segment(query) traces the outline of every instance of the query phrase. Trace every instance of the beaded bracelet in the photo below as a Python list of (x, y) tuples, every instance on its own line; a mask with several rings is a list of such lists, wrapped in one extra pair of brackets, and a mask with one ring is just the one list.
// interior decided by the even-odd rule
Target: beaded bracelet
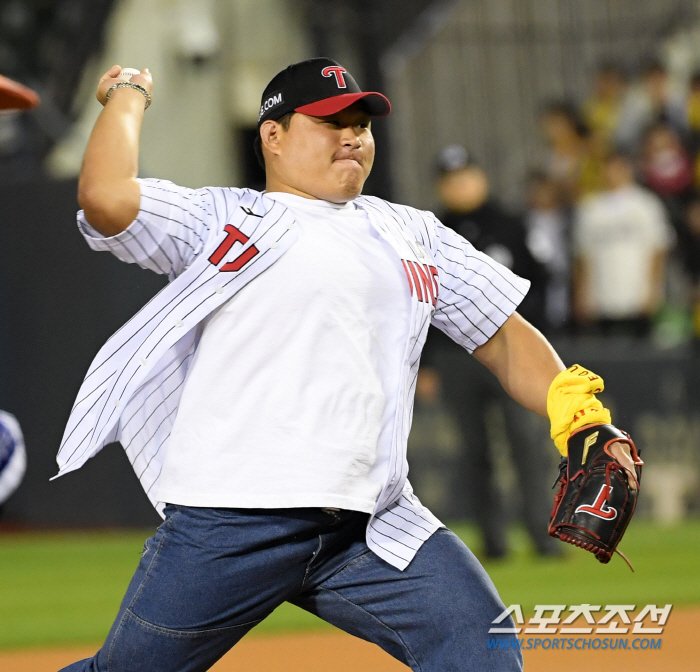
[(120, 82), (112, 86), (107, 92), (105, 98), (105, 104), (107, 103), (112, 93), (115, 89), (122, 88), (126, 88), (126, 87), (135, 89), (139, 91), (143, 94), (146, 99), (145, 110), (151, 105), (152, 98), (150, 93), (144, 87), (139, 84), (133, 82), (127, 81), (123, 81), (125, 82)]

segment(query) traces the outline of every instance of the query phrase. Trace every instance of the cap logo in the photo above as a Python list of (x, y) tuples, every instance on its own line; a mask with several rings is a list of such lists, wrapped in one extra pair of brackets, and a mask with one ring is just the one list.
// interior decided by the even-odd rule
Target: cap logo
[(336, 81), (338, 88), (348, 88), (344, 78), (343, 73), (347, 73), (346, 69), (340, 66), (328, 66), (322, 69), (322, 76), (327, 77), (335, 76)]
[(283, 102), (282, 92), (278, 92), (271, 95), (265, 100), (261, 106), (258, 120), (260, 120), (264, 114), (274, 107), (275, 107)]

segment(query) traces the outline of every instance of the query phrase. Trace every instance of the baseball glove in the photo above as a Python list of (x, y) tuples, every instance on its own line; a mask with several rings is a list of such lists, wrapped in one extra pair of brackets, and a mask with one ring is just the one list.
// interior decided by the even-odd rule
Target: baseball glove
[[(614, 552), (618, 552), (634, 571), (626, 557), (616, 548), (624, 533), (636, 507), (642, 463), (634, 443), (628, 435), (610, 424), (594, 424), (575, 431), (568, 439), (568, 457), (563, 457), (560, 463), (560, 472), (554, 486), (559, 485), (549, 523), (549, 535), (592, 552), (601, 563), (608, 563)], [(629, 445), (635, 468), (634, 478), (637, 484), (636, 490), (631, 487), (628, 481), (628, 471), (619, 464), (609, 451), (611, 445), (618, 441)]]

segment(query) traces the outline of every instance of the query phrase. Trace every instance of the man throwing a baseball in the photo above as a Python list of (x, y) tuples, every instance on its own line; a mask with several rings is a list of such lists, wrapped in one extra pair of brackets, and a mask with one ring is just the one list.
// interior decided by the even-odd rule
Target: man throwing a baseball
[[(187, 189), (162, 180), (137, 179), (140, 124), (151, 97), (152, 79), (147, 69), (127, 80), (116, 65), (101, 79), (97, 95), (104, 108), (91, 135), (80, 178), (78, 224), (90, 247), (169, 276), (171, 282), (105, 344), (90, 367), (71, 414), (58, 457), (61, 475), (77, 468), (109, 442), (120, 440), (144, 488), (165, 520), (147, 545), (107, 640), (94, 657), (64, 668), (73, 672), (192, 672), (206, 670), (285, 600), (361, 638), (372, 641), (416, 672), (520, 671), (523, 659), (517, 650), (487, 650), (487, 630), (505, 608), (491, 581), (470, 550), (417, 500), (407, 479), (406, 447), (420, 355), (430, 323), (441, 329), (490, 369), (518, 402), (553, 421), (560, 445), (582, 423), (610, 421), (592, 392), (603, 384), (591, 373), (567, 388), (568, 372), (545, 339), (515, 312), (529, 284), (485, 256), (427, 212), (360, 195), (375, 158), (371, 119), (389, 114), (389, 101), (380, 93), (362, 92), (346, 69), (330, 59), (318, 58), (291, 65), (272, 79), (261, 97), (258, 149), (266, 167), (267, 191), (227, 188)], [(617, 442), (613, 450), (631, 475), (634, 471), (628, 444)]]

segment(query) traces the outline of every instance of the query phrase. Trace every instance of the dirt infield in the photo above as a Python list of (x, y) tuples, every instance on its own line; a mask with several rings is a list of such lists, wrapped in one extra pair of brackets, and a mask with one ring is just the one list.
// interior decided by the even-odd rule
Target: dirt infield
[[(408, 669), (375, 646), (342, 633), (319, 632), (270, 636), (252, 636), (245, 639), (213, 668), (213, 672), (359, 672), (398, 672)], [(592, 669), (614, 669), (620, 672), (658, 672), (662, 670), (677, 672), (696, 672), (698, 665), (694, 646), (700, 627), (700, 609), (673, 611), (662, 637), (661, 650), (631, 651), (579, 651), (575, 650), (557, 651), (549, 650), (525, 651), (525, 669), (529, 672), (588, 672)], [(0, 669), (4, 672), (55, 672), (71, 662), (93, 655), (95, 646), (61, 650), (0, 653)]]

